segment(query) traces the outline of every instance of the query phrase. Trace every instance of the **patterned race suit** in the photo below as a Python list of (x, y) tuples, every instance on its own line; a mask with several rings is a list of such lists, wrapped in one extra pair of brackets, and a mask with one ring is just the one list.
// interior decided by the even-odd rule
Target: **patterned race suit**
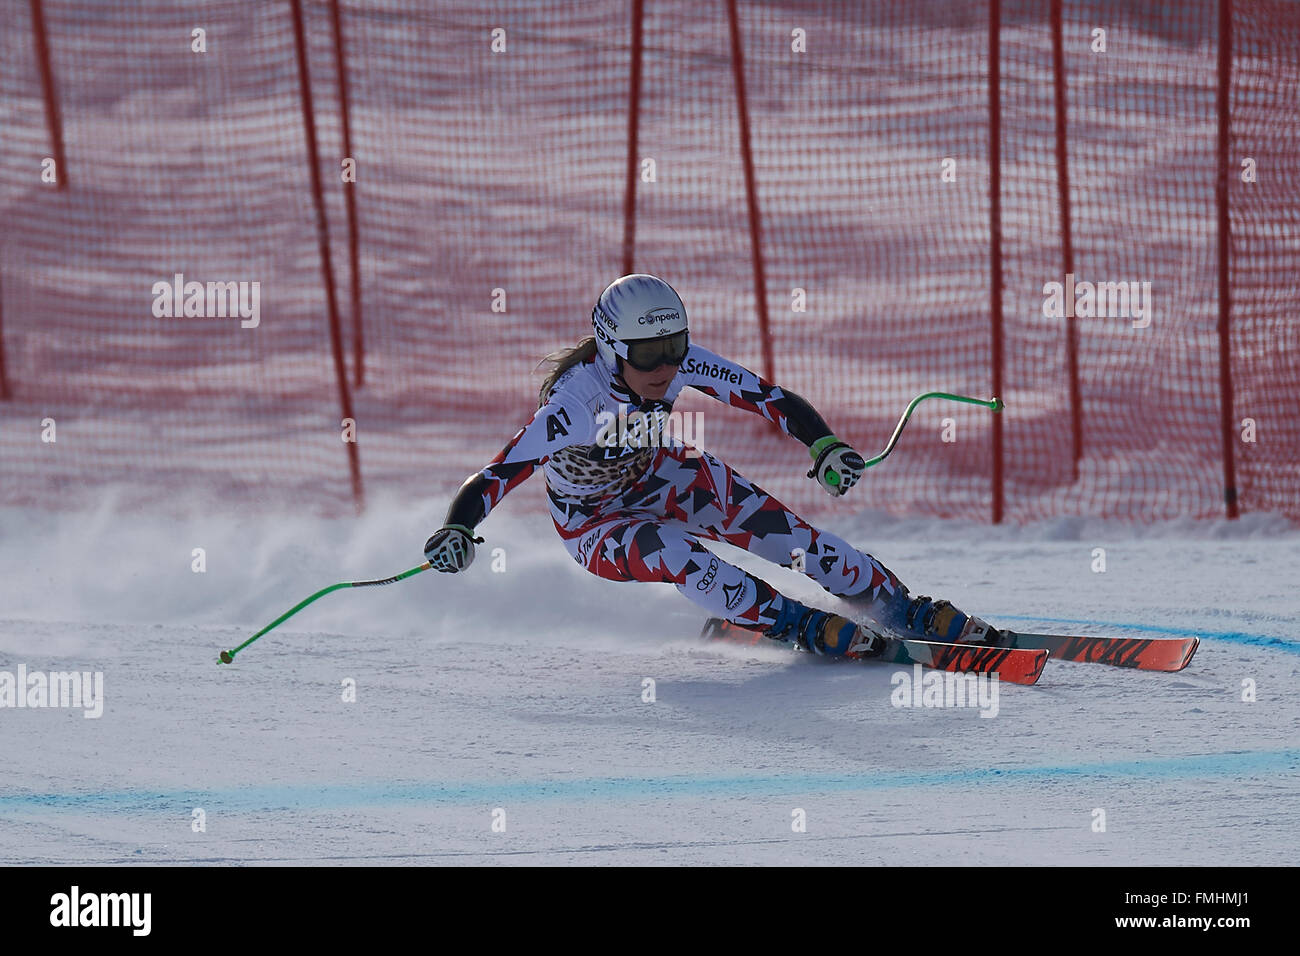
[(679, 441), (683, 429), (670, 415), (673, 402), (683, 387), (692, 387), (724, 403), (759, 414), (808, 446), (831, 431), (805, 400), (692, 343), (662, 400), (641, 400), (598, 358), (578, 363), (561, 374), (533, 418), (484, 469), (466, 481), (449, 510), (447, 522), (474, 528), (508, 492), (543, 464), (553, 521), (571, 556), (586, 569), (605, 579), (668, 582), (711, 614), (755, 629), (770, 626), (775, 618), (773, 588), (714, 554), (699, 543), (701, 538), (721, 539), (778, 564), (797, 567), (831, 593), (860, 600), (884, 600), (901, 586), (886, 568), (836, 535), (810, 525), (724, 463)]

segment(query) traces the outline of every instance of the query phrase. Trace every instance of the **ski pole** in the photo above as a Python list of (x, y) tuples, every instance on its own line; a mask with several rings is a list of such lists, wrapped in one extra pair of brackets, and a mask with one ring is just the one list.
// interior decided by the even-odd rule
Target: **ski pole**
[[(864, 467), (870, 467), (880, 463), (892, 452), (913, 412), (921, 401), (931, 398), (941, 398), (986, 407), (995, 412), (1000, 412), (1004, 407), (1004, 402), (998, 397), (988, 400), (942, 392), (928, 392), (917, 396), (908, 404), (884, 450), (874, 457), (864, 462)], [(815, 470), (809, 470), (807, 477), (815, 478)]]
[(880, 454), (864, 463), (866, 467), (877, 464), (890, 454), (896, 445), (903, 430), (914, 410), (921, 401), (930, 398), (941, 398), (986, 407), (995, 412), (1000, 412), (1005, 405), (999, 396), (989, 400), (942, 392), (928, 392), (915, 397), (907, 406), (884, 450)]
[(426, 562), (421, 565), (387, 578), (374, 580), (338, 583), (325, 588), (308, 597), (283, 614), (240, 645), (230, 650), (223, 650), (219, 657), (219, 663), (231, 664), (236, 654), (290, 617), (319, 598), (338, 589), (386, 585), (400, 581), (430, 568), (431, 564)]

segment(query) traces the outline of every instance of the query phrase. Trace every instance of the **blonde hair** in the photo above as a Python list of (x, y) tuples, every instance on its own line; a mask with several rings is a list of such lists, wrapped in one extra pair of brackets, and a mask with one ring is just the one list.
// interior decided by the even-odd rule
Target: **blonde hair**
[(589, 360), (595, 356), (597, 351), (595, 336), (588, 336), (579, 341), (575, 346), (550, 353), (538, 362), (537, 369), (547, 364), (552, 366), (542, 383), (539, 393), (539, 407), (546, 404), (548, 394), (559, 377), (570, 368), (579, 363)]

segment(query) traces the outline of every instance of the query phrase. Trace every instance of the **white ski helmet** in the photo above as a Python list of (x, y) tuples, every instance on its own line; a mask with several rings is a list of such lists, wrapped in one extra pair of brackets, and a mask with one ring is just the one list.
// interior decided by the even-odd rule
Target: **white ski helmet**
[(593, 309), (592, 320), (599, 356), (614, 371), (619, 371), (618, 359), (624, 359), (635, 368), (648, 372), (664, 364), (680, 364), (689, 346), (686, 309), (675, 291), (667, 282), (652, 275), (634, 274), (621, 277), (605, 288)]

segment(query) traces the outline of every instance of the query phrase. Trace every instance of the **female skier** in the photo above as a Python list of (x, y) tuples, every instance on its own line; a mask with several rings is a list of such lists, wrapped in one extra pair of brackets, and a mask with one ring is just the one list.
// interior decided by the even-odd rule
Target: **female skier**
[(839, 615), (804, 605), (707, 550), (699, 538), (721, 539), (778, 564), (795, 567), (894, 635), (942, 641), (985, 642), (999, 633), (944, 601), (910, 596), (897, 577), (870, 555), (807, 522), (712, 455), (663, 438), (669, 410), (682, 389), (690, 386), (721, 402), (759, 414), (808, 447), (818, 483), (833, 496), (844, 495), (865, 472), (863, 458), (835, 435), (806, 400), (689, 341), (686, 309), (673, 288), (655, 276), (637, 274), (620, 277), (602, 292), (592, 312), (593, 334), (573, 348), (547, 357), (554, 367), (541, 387), (538, 411), (490, 463), (464, 481), (447, 512), (445, 524), (428, 539), (424, 553), (434, 569), (454, 573), (465, 569), (474, 558), (475, 529), (502, 498), (543, 464), (553, 521), (571, 556), (591, 573), (615, 581), (668, 582), (712, 615), (822, 655), (870, 657), (885, 647), (878, 634)]

